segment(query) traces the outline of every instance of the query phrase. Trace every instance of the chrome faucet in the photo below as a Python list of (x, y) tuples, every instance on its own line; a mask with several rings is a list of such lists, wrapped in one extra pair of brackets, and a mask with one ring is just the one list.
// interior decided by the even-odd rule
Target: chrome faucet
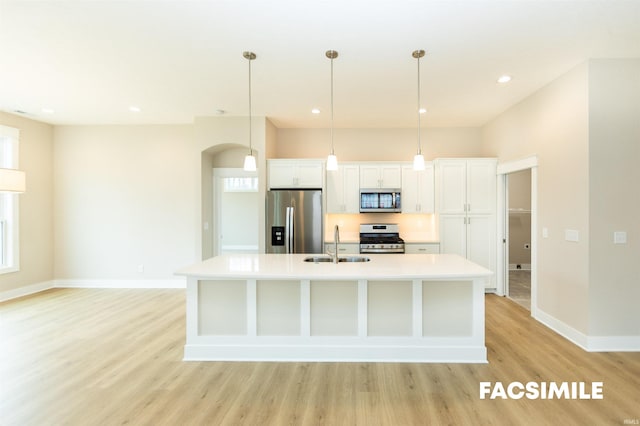
[(335, 225), (334, 232), (334, 251), (333, 253), (329, 252), (328, 253), (332, 258), (332, 262), (337, 264), (339, 262), (338, 253), (339, 253), (338, 248), (338, 243), (340, 242), (339, 229), (338, 225)]

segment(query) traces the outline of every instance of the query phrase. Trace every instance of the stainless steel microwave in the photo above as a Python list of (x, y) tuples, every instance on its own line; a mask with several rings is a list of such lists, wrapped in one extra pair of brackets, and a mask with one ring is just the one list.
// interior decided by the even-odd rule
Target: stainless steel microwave
[(397, 213), (401, 212), (401, 190), (396, 188), (392, 189), (382, 189), (378, 188), (370, 189), (364, 189), (360, 188), (360, 212), (392, 212)]

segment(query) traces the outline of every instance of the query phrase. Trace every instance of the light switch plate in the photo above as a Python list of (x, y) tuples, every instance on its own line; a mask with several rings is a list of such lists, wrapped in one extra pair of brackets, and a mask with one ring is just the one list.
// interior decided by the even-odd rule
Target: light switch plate
[(614, 234), (614, 244), (626, 244), (627, 242), (627, 235), (626, 231), (615, 231)]
[(542, 230), (542, 237), (544, 238), (548, 238), (549, 234), (548, 232), (548, 228), (547, 227), (543, 227)]
[(574, 242), (578, 242), (579, 240), (579, 231), (575, 230), (565, 229), (565, 240), (567, 241)]

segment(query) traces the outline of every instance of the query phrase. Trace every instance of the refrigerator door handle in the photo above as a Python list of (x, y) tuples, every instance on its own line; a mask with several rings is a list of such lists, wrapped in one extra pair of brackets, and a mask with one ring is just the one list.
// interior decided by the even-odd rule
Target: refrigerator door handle
[(289, 253), (294, 253), (295, 251), (295, 243), (294, 245), (295, 240), (294, 237), (295, 223), (294, 216), (295, 218), (294, 211), (295, 207), (290, 207), (289, 214), (290, 214), (289, 225)]
[(291, 227), (290, 220), (290, 213), (291, 207), (286, 207), (285, 216), (285, 231), (284, 229), (285, 234), (284, 238), (285, 242), (285, 253), (291, 253), (290, 241), (291, 235), (290, 231)]

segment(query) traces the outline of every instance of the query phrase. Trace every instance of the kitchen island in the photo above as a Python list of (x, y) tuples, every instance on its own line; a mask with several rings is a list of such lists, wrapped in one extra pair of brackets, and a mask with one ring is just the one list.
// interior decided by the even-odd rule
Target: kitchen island
[[(326, 262), (328, 256), (296, 254), (249, 254), (218, 256), (180, 270), (176, 273), (187, 277), (185, 360), (290, 361), (451, 362), (487, 363), (484, 333), (484, 281), (492, 272), (457, 255), (421, 254), (392, 255), (388, 254), (369, 254), (365, 262)], [(304, 261), (313, 256), (320, 257), (315, 261)]]

